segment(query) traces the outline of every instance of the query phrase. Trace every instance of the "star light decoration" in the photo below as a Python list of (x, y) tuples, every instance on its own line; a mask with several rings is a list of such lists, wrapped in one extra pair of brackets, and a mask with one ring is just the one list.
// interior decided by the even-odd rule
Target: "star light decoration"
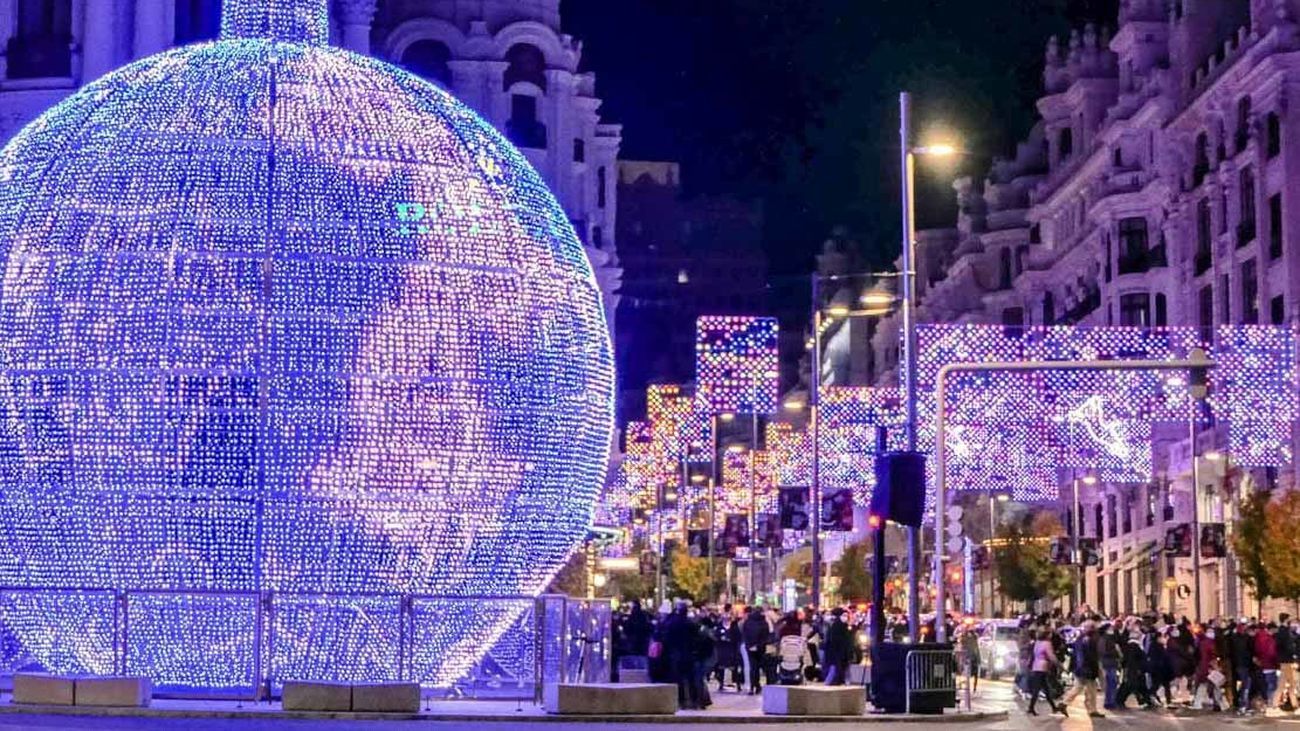
[[(439, 88), (378, 61), (327, 47), (326, 0), (226, 0), (221, 41), (164, 52), (104, 76), (39, 117), (0, 152), (0, 253), (4, 265), (0, 349), (0, 584), (23, 589), (0, 600), (3, 621), (37, 665), (56, 672), (111, 673), (116, 637), (113, 591), (130, 591), (130, 670), (164, 685), (218, 690), (250, 686), (258, 597), (272, 596), (276, 676), (347, 680), (397, 678), (404, 621), (417, 637), (407, 676), (430, 686), (449, 686), (467, 673), (514, 623), (529, 599), (485, 603), (475, 597), (536, 595), (585, 535), (605, 467), (613, 416), (613, 363), (599, 288), (566, 215), (524, 158), (486, 123)], [(423, 619), (403, 616), (403, 595), (447, 596)]]
[(704, 316), (697, 319), (696, 375), (698, 391), (704, 399), (710, 413), (772, 413), (778, 409), (779, 383), (778, 319), (768, 317), (728, 316)]
[[(1177, 385), (1169, 371), (1044, 371), (1031, 373), (955, 374), (948, 379), (949, 484), (956, 489), (1010, 489), (1018, 500), (1055, 499), (1060, 468), (1087, 468), (1110, 482), (1143, 482), (1152, 479), (1151, 435), (1154, 424), (1185, 424), (1192, 410), (1186, 387)], [(935, 386), (939, 369), (946, 363), (1042, 360), (1163, 360), (1187, 358), (1193, 348), (1202, 348), (1217, 366), (1210, 371), (1211, 405), (1217, 418), (1227, 422), (1235, 462), (1247, 466), (1285, 465), (1291, 458), (1290, 429), (1300, 412), (1296, 387), (1296, 335), (1292, 327), (1224, 326), (1218, 330), (1219, 350), (1203, 342), (1196, 328), (1070, 327), (1030, 329), (1017, 336), (998, 326), (962, 325), (928, 325), (920, 328), (918, 382), (921, 448), (934, 451)]]

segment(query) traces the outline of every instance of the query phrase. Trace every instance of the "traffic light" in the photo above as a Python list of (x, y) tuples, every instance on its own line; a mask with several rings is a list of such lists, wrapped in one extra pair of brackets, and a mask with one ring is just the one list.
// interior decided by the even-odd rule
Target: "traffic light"
[(949, 568), (947, 576), (950, 583), (955, 586), (962, 586), (963, 572), (959, 567)]
[(1052, 539), (1049, 545), (1049, 557), (1052, 563), (1056, 565), (1069, 565), (1072, 561), (1072, 544), (1071, 539), (1062, 537)]
[(965, 545), (964, 527), (962, 521), (964, 514), (964, 508), (959, 505), (949, 505), (946, 514), (947, 519), (946, 530), (947, 536), (945, 546), (949, 555), (956, 561), (961, 561)]
[(971, 566), (973, 571), (980, 571), (989, 569), (991, 565), (991, 554), (989, 546), (977, 546), (972, 549), (971, 560)]

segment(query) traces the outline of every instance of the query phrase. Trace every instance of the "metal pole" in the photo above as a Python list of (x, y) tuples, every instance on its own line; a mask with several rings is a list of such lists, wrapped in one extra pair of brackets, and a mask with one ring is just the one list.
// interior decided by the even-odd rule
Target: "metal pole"
[(820, 445), (819, 418), (821, 355), (822, 348), (821, 335), (821, 327), (822, 321), (819, 280), (818, 275), (814, 274), (812, 285), (814, 316), (814, 354), (810, 379), (810, 411), (812, 439), (811, 531), (812, 555), (812, 576), (811, 597), (813, 606), (820, 609), (821, 597), (821, 566), (822, 560), (820, 540), (821, 506), (820, 475)]
[(756, 454), (758, 447), (758, 416), (756, 409), (752, 415), (752, 443), (750, 453), (749, 478), (750, 482), (750, 502), (748, 535), (749, 547), (749, 602), (754, 605), (756, 597), (756, 585), (757, 547), (755, 538), (757, 497), (756, 492)]
[(713, 592), (715, 587), (714, 546), (714, 531), (716, 523), (716, 484), (715, 479), (721, 471), (718, 456), (720, 440), (719, 429), (721, 421), (716, 414), (713, 418), (713, 426), (711, 460), (711, 476), (707, 482), (708, 492), (708, 527), (706, 538), (708, 569), (708, 578), (709, 582), (707, 595), (713, 599), (717, 599)]
[(1189, 441), (1191, 458), (1192, 530), (1193, 595), (1195, 604), (1194, 619), (1199, 622), (1202, 610), (1201, 577), (1200, 522), (1199, 497), (1199, 478), (1196, 410), (1199, 402), (1193, 401), (1191, 406), (1192, 410), (1189, 416)]
[(994, 542), (996, 538), (996, 519), (995, 515), (996, 495), (990, 490), (989, 497), (989, 546), (988, 550), (989, 564), (989, 607), (990, 617), (996, 613), (995, 578), (996, 570), (994, 556)]
[(1080, 492), (1080, 482), (1076, 471), (1072, 470), (1073, 482), (1073, 514), (1071, 520), (1073, 544), (1073, 555), (1076, 566), (1076, 584), (1077, 598), (1075, 602), (1075, 612), (1083, 603), (1086, 596), (1084, 588), (1084, 571), (1081, 548), (1082, 524)]
[[(946, 464), (947, 454), (945, 429), (946, 425), (946, 398), (947, 378), (953, 373), (1026, 372), (1041, 371), (1172, 370), (1209, 369), (1215, 365), (1202, 356), (1193, 359), (1164, 361), (1040, 361), (973, 363), (950, 363), (940, 368), (937, 378), (936, 397), (936, 431), (937, 465), (934, 528), (936, 536), (944, 536), (947, 504)], [(946, 601), (946, 583), (943, 579), (944, 559), (942, 551), (935, 550), (935, 567), (940, 579), (934, 583), (936, 593), (936, 642), (946, 642), (946, 626), (941, 613)]]
[[(903, 371), (904, 398), (906, 410), (906, 443), (908, 451), (916, 451), (917, 442), (916, 345), (914, 279), (915, 273), (914, 250), (914, 160), (911, 147), (910, 126), (910, 94), (905, 91), (900, 93), (900, 160), (902, 171), (902, 285)], [(919, 638), (920, 622), (920, 528), (909, 527), (907, 531), (908, 540), (909, 590), (908, 604), (909, 632), (913, 638)], [(942, 534), (936, 534), (936, 541), (942, 540)], [(943, 625), (941, 616), (936, 625)], [(937, 581), (942, 584), (942, 576)]]
[[(886, 534), (887, 526), (883, 519), (879, 519), (879, 524), (871, 528), (873, 545), (871, 630), (872, 658), (877, 658), (876, 652), (885, 639), (885, 612), (884, 607), (887, 572), (886, 562), (887, 558)], [(884, 426), (876, 426), (876, 449), (877, 461), (887, 450), (887, 434)]]

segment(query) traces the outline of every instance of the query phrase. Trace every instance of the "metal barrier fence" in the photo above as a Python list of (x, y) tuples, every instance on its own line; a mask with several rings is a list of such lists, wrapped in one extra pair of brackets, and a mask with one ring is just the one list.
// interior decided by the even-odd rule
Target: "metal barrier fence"
[(905, 712), (911, 715), (913, 708), (913, 697), (919, 695), (951, 695), (955, 697), (956, 691), (956, 662), (954, 652), (950, 650), (913, 650), (908, 652), (905, 659)]
[[(302, 593), (116, 590), (103, 588), (60, 588), (0, 587), (0, 686), (10, 686), (14, 672), (29, 671), (146, 675), (153, 679), (158, 696), (184, 698), (225, 698), (255, 701), (277, 696), (284, 679), (420, 682), (427, 697), (539, 700), (545, 682), (606, 682), (610, 676), (612, 649), (612, 607), (608, 600), (576, 599), (557, 595), (477, 597), (374, 593)], [(471, 625), (493, 629), (486, 637), (469, 638), (487, 647), (466, 644), (455, 629)], [(49, 616), (75, 617), (75, 622), (50, 622)], [(360, 652), (330, 652), (340, 647), (360, 648)]]

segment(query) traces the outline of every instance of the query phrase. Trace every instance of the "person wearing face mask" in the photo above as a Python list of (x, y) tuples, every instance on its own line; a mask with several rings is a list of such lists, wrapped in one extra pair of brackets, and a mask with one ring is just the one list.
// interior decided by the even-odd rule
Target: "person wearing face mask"
[(1216, 631), (1214, 627), (1208, 627), (1198, 643), (1198, 659), (1194, 682), (1193, 699), (1193, 708), (1199, 709), (1203, 708), (1200, 694), (1202, 689), (1206, 690), (1215, 712), (1222, 710), (1220, 689), (1225, 678), (1221, 670), (1216, 638)]

